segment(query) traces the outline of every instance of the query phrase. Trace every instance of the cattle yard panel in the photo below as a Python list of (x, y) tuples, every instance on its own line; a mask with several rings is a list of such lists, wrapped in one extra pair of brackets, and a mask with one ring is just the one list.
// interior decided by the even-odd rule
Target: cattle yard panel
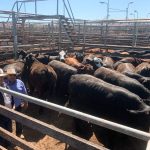
[(11, 133), (4, 129), (0, 127), (0, 135), (5, 138), (9, 140), (10, 142), (26, 150), (39, 150), (37, 148), (28, 142), (25, 141), (16, 136), (12, 133)]
[[(83, 48), (87, 46), (91, 47), (95, 46), (96, 47), (101, 47), (102, 44), (104, 48), (108, 48), (110, 44), (111, 45), (115, 45), (115, 47), (125, 46), (129, 46), (133, 48), (140, 47), (145, 47), (149, 48), (150, 38), (150, 20), (127, 20), (129, 21), (121, 20), (107, 20), (95, 21), (83, 20), (75, 19), (74, 24), (72, 24), (72, 20), (62, 15), (53, 15), (49, 16), (19, 13), (19, 18), (15, 12), (0, 11), (0, 13), (7, 15), (11, 15), (11, 20), (8, 22), (0, 22), (0, 49), (7, 51), (12, 50), (16, 50), (14, 52), (21, 49), (27, 50), (31, 50), (37, 49), (41, 50), (46, 49), (52, 50), (53, 49), (67, 49), (79, 47)], [(31, 49), (29, 46), (20, 46), (23, 45), (31, 45)], [(6, 46), (14, 46), (12, 47), (8, 47)], [(36, 43), (37, 47), (35, 48)], [(32, 48), (32, 44), (34, 45)]]
[(0, 145), (0, 150), (7, 150), (7, 149)]
[[(4, 88), (0, 87), (0, 91), (3, 92), (7, 93), (19, 98), (23, 99), (27, 101), (44, 107), (47, 108), (54, 110), (67, 115), (83, 120), (88, 122), (91, 123), (101, 126), (105, 128), (119, 132), (130, 136), (133, 137), (140, 139), (144, 141), (147, 141), (148, 143), (147, 147), (149, 148), (150, 133), (145, 132), (135, 129), (116, 123), (103, 119), (87, 114), (71, 109), (65, 107), (52, 103), (41, 100), (33, 97), (18, 93)], [(3, 106), (3, 109), (0, 109), (0, 112), (4, 115), (5, 115), (5, 111), (1, 111), (5, 108)], [(5, 110), (7, 110), (6, 107)], [(1, 105), (0, 107), (2, 107)], [(21, 120), (20, 121), (21, 123)]]
[[(43, 122), (36, 119), (20, 113), (16, 111), (12, 110), (9, 109), (3, 106), (0, 106), (0, 112), (1, 114), (17, 121), (28, 127), (38, 131), (42, 133), (50, 136), (54, 138), (70, 145), (71, 146), (80, 150), (86, 149), (87, 150), (108, 150), (108, 149), (101, 146), (88, 141), (81, 138), (63, 130), (57, 128), (53, 126)], [(31, 145), (27, 144), (27, 143), (23, 145), (21, 142), (23, 141), (18, 138), (19, 139), (8, 138), (9, 132), (4, 136), (0, 129), (0, 135), (12, 142), (16, 145), (22, 147), (27, 150), (30, 150)], [(36, 148), (31, 148), (36, 150), (37, 148), (35, 147)], [(16, 138), (16, 136), (13, 137)]]

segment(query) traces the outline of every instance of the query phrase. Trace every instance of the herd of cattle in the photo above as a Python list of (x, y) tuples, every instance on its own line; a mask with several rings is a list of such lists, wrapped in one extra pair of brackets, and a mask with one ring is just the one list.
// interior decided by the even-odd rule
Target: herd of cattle
[[(79, 52), (68, 54), (64, 51), (58, 52), (52, 52), (48, 54), (28, 54), (21, 50), (18, 54), (19, 59), (14, 63), (4, 66), (4, 72), (10, 67), (14, 67), (18, 74), (28, 87), (30, 95), (35, 95), (40, 98), (46, 100), (53, 99), (50, 97), (59, 97), (56, 102), (56, 103), (90, 114), (138, 129), (149, 132), (150, 118), (149, 111), (150, 113), (150, 61), (131, 57), (121, 58), (113, 58), (101, 55), (79, 53)], [(129, 137), (104, 128), (98, 127), (89, 123), (76, 119), (76, 127), (82, 136), (91, 137), (93, 130), (95, 134), (106, 147), (116, 150), (116, 145), (121, 143), (118, 141), (123, 140), (125, 143), (125, 136), (127, 140)], [(124, 149), (133, 149), (142, 150), (138, 144), (138, 148), (132, 147)], [(123, 149), (124, 145), (121, 145), (121, 149)]]

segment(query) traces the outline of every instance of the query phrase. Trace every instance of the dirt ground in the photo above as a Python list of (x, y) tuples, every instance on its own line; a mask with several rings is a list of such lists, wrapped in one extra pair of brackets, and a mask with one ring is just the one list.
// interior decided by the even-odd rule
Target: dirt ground
[[(26, 113), (26, 114), (47, 123), (55, 126), (66, 131), (70, 132), (74, 130), (74, 126), (73, 119), (70, 117), (62, 114), (59, 118), (58, 115), (58, 113), (54, 111), (46, 109), (45, 109), (43, 114), (41, 115), (38, 114), (38, 111), (39, 107), (35, 105), (32, 104), (32, 107), (30, 104), (28, 109)], [(24, 126), (24, 129), (23, 134), (25, 138), (24, 140), (25, 140), (30, 143), (34, 145), (39, 149), (44, 150), (64, 150), (66, 144), (59, 141), (47, 135), (45, 135), (37, 131)], [(91, 141), (97, 144), (103, 145), (96, 139), (97, 138), (93, 135), (90, 140)], [(22, 149), (16, 146), (12, 148), (8, 148), (11, 150), (22, 150)], [(13, 120), (13, 131), (15, 135), (15, 123)], [(68, 150), (75, 150), (74, 148), (70, 147), (69, 146)]]

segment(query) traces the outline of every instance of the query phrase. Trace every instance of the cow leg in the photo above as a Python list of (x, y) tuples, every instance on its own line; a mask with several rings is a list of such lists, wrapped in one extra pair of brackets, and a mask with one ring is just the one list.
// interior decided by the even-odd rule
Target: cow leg
[(34, 87), (33, 86), (29, 84), (29, 95), (33, 96), (34, 94)]
[[(45, 100), (45, 97), (43, 93), (45, 92), (43, 90), (39, 90), (39, 98), (43, 100)], [(45, 107), (41, 106), (39, 108), (38, 114), (39, 112), (39, 115), (42, 115), (44, 112), (44, 108)]]
[(81, 119), (74, 119), (75, 125), (75, 134), (76, 134), (81, 137), (87, 139), (87, 140), (91, 138), (89, 137), (91, 137), (93, 133), (92, 132), (91, 124), (88, 123), (88, 122), (80, 120)]
[(93, 130), (96, 137), (99, 142), (103, 144), (106, 148), (113, 149), (113, 139), (115, 139), (114, 134), (111, 132), (114, 132), (110, 130), (96, 125), (93, 125)]

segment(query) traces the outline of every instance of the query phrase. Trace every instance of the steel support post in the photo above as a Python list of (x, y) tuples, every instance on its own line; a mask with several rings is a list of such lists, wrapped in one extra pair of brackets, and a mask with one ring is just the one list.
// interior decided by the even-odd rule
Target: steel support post
[(22, 19), (22, 38), (23, 36), (22, 44), (25, 44), (25, 19)]
[(51, 33), (51, 27), (49, 22), (48, 25), (48, 36), (49, 48), (51, 48), (51, 36), (52, 38)]
[(134, 22), (134, 29), (133, 34), (132, 47), (136, 47), (137, 37), (137, 22)]
[[(51, 23), (51, 28), (52, 40), (52, 45), (53, 45), (54, 41), (54, 26), (53, 19)], [(53, 47), (53, 46), (52, 46), (52, 47)]]
[(59, 15), (59, 0), (57, 0), (57, 15)]
[(84, 45), (83, 46), (83, 50), (85, 48), (86, 38), (86, 21), (84, 20), (83, 35), (85, 35), (83, 37), (83, 41)]
[(6, 29), (5, 22), (2, 22), (3, 27), (3, 31), (6, 32)]
[(61, 51), (61, 44), (62, 40), (61, 33), (61, 18), (59, 16), (59, 51)]
[(80, 44), (80, 37), (81, 33), (80, 35), (81, 31), (81, 27), (79, 23), (79, 27), (78, 31), (79, 29), (78, 34), (78, 44)]
[(104, 46), (107, 46), (107, 41), (108, 29), (108, 22), (106, 22), (106, 26), (105, 37)]
[(16, 17), (15, 12), (12, 12), (12, 19), (13, 25), (12, 29), (13, 33), (13, 41), (14, 41), (13, 45), (14, 51), (13, 50), (14, 55), (14, 59), (17, 59), (17, 53), (18, 45), (17, 32), (17, 28), (16, 23), (17, 25), (17, 21)]

